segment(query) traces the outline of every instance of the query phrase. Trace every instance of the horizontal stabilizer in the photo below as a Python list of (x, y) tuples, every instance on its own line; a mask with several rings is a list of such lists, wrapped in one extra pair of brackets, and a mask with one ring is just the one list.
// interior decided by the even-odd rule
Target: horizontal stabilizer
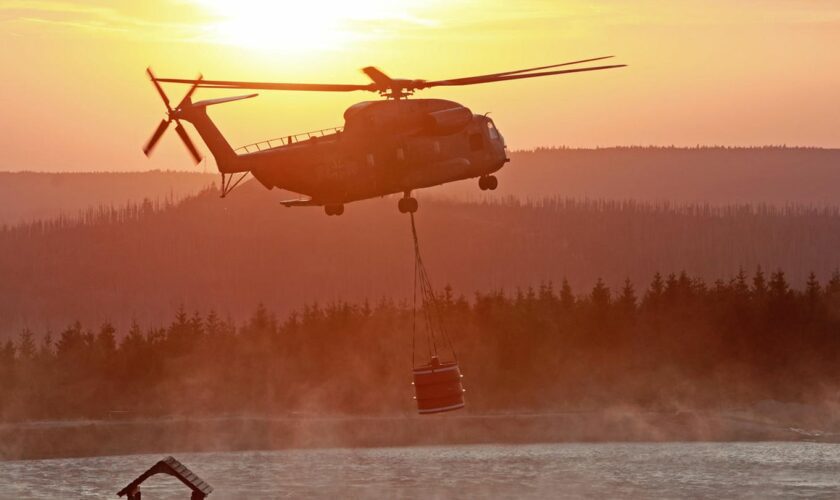
[(255, 93), (251, 94), (231, 97), (223, 98), (212, 99), (200, 101), (192, 104), (192, 107), (203, 107), (230, 102), (252, 98), (259, 95)]

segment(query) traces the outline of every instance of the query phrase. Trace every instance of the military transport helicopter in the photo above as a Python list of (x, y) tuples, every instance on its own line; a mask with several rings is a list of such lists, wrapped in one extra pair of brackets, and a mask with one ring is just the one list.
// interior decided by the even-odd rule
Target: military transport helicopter
[[(433, 81), (391, 78), (373, 66), (362, 69), (372, 82), (367, 84), (317, 84), (271, 83), (193, 79), (157, 78), (149, 68), (147, 72), (166, 107), (167, 113), (142, 151), (148, 156), (171, 123), (197, 164), (202, 158), (180, 121), (191, 122), (210, 151), (222, 176), (222, 196), (228, 195), (249, 172), (268, 189), (281, 188), (304, 195), (309, 198), (281, 201), (284, 206), (323, 206), (328, 215), (342, 215), (345, 203), (403, 192), (398, 204), (399, 212), (416, 212), (418, 201), (411, 196), (413, 190), (476, 177), (482, 190), (495, 190), (499, 182), (493, 174), (510, 160), (502, 135), (488, 116), (473, 113), (469, 108), (452, 101), (440, 99), (408, 99), (415, 91), (429, 88), (459, 86), (618, 68), (627, 65), (611, 65), (547, 71), (554, 68), (598, 61), (614, 57), (607, 56), (539, 67), (470, 77)], [(254, 94), (192, 102), (193, 93), (199, 88), (338, 92), (363, 91), (377, 92), (386, 100), (361, 102), (344, 111), (344, 126), (264, 141), (234, 150), (207, 114), (207, 106), (252, 98)], [(173, 109), (160, 83), (188, 84), (192, 86), (178, 105)]]

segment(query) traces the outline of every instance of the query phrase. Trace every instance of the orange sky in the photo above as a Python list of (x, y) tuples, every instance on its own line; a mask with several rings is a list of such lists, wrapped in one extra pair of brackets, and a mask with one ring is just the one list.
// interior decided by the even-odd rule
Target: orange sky
[[(150, 161), (139, 150), (163, 115), (163, 106), (142, 71), (151, 64), (160, 76), (191, 77), (202, 71), (207, 78), (303, 82), (368, 83), (358, 68), (374, 64), (395, 77), (435, 79), (493, 72), (611, 54), (631, 67), (612, 71), (461, 88), (426, 90), (421, 96), (454, 99), (481, 113), (490, 111), (513, 149), (558, 145), (585, 146), (639, 144), (812, 145), (840, 147), (840, 6), (835, 0), (659, 0), (624, 1), (540, 0), (416, 0), (402, 7), (385, 0), (294, 2), (262, 0), (147, 0), (143, 2), (92, 0), (0, 0), (0, 121), (2, 125), (0, 170), (108, 170), (191, 169), (191, 161), (173, 134), (165, 137)], [(343, 109), (355, 102), (375, 97), (369, 94), (284, 93), (263, 94), (257, 99), (213, 108), (211, 114), (234, 145), (341, 124)], [(172, 100), (179, 100), (185, 88), (169, 87)]]

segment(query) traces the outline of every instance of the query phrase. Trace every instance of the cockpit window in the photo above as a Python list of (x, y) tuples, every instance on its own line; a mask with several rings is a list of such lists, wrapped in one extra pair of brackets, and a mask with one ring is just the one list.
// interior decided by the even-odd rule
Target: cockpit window
[(490, 139), (494, 140), (498, 140), (499, 138), (499, 134), (492, 121), (488, 121), (487, 124), (488, 132)]

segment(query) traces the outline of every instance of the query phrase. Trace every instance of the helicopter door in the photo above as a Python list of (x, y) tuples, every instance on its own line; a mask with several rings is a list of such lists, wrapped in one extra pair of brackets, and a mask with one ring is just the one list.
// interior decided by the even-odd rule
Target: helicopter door
[(470, 150), (475, 152), (476, 151), (481, 151), (484, 147), (484, 136), (480, 133), (473, 133), (469, 135)]

